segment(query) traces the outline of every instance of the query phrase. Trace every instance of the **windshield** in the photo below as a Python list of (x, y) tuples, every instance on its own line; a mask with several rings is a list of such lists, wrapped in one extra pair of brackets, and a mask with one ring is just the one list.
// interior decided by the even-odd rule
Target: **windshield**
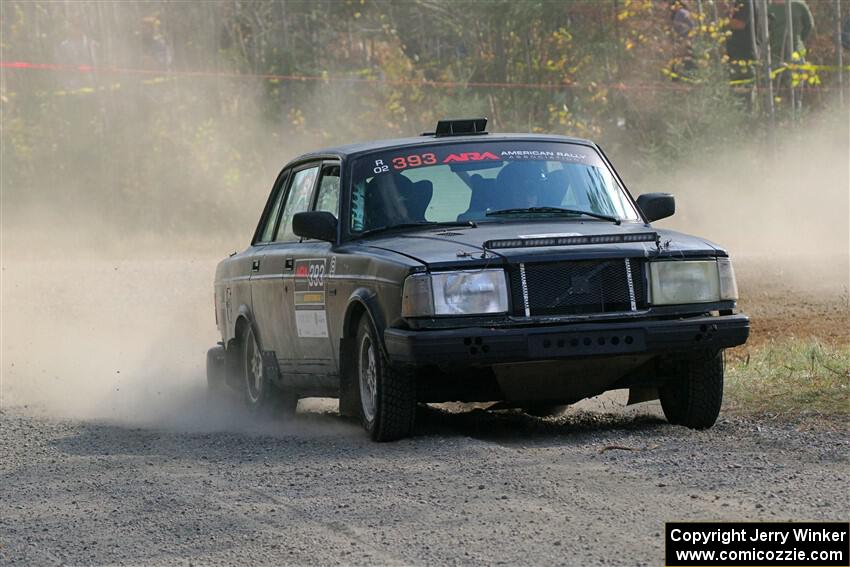
[[(360, 233), (400, 225), (435, 222), (508, 221), (517, 218), (579, 218), (604, 222), (606, 217), (622, 220), (640, 220), (637, 212), (605, 163), (594, 149), (575, 143), (530, 142), (490, 142), (420, 146), (393, 150), (360, 158), (354, 162), (351, 196), (350, 231)], [(582, 215), (586, 211), (596, 217)]]

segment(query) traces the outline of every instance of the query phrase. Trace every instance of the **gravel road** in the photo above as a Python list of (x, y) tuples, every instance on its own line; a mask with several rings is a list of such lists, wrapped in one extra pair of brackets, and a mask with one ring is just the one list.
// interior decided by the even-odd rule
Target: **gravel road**
[(661, 565), (663, 560), (663, 525), (666, 520), (848, 519), (850, 515), (850, 439), (845, 430), (800, 431), (792, 425), (724, 418), (711, 431), (697, 432), (665, 424), (650, 408), (637, 414), (573, 410), (557, 420), (542, 420), (515, 413), (423, 411), (416, 437), (393, 444), (373, 444), (352, 424), (327, 411), (305, 409), (290, 422), (239, 420), (242, 426), (233, 431), (239, 410), (200, 400), (188, 412), (220, 412), (227, 431), (215, 431), (211, 419), (199, 430), (125, 426), (95, 421), (63, 420), (39, 415), (30, 408), (5, 408), (0, 415), (0, 502), (0, 563), (13, 565), (108, 564), (462, 564), (467, 563), (627, 565)]
[[(257, 422), (231, 403), (206, 399), (203, 381), (204, 352), (216, 339), (210, 302), (213, 260), (72, 260), (59, 257), (40, 261), (3, 257), (2, 370), (0, 377), (0, 565), (448, 564), (662, 564), (665, 520), (848, 520), (850, 516), (850, 436), (846, 424), (799, 425), (723, 414), (715, 428), (701, 433), (665, 424), (655, 403), (622, 409), (622, 396), (581, 404), (557, 420), (542, 420), (517, 413), (423, 409), (416, 436), (394, 444), (371, 444), (357, 424), (339, 418), (327, 402), (305, 402), (293, 421)], [(751, 292), (745, 270), (741, 288), (751, 299), (762, 297)], [(761, 303), (773, 305), (777, 296), (769, 295)]]

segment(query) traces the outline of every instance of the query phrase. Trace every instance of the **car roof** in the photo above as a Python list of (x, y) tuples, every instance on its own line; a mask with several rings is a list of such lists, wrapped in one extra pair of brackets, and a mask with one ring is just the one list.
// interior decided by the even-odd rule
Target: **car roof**
[(344, 145), (322, 149), (304, 154), (291, 161), (290, 164), (331, 156), (343, 158), (349, 158), (382, 150), (394, 149), (403, 147), (442, 144), (502, 141), (532, 141), (572, 143), (596, 147), (596, 144), (588, 140), (558, 135), (509, 133), (441, 136), (425, 135), (414, 137), (370, 141)]

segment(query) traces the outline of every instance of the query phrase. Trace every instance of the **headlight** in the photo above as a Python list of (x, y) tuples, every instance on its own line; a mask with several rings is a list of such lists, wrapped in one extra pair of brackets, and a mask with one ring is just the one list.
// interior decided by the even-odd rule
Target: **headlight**
[(508, 311), (508, 297), (505, 273), (501, 268), (480, 270), (460, 271), (412, 275), (405, 280), (403, 292), (402, 317), (416, 317), (440, 315), (459, 315), (504, 313)]
[(653, 305), (663, 305), (697, 303), (715, 302), (720, 300), (720, 284), (718, 267), (716, 259), (705, 261), (660, 261), (650, 263), (651, 301)]

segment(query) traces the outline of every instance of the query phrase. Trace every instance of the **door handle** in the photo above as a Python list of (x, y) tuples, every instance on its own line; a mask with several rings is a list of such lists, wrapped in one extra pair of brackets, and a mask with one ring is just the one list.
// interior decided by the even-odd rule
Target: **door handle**
[(252, 263), (252, 271), (256, 272), (259, 271), (260, 267), (260, 261), (259, 259), (255, 259)]
[(294, 267), (294, 259), (292, 258), (286, 258), (285, 261), (285, 266), (284, 266), (286, 270), (292, 270)]

